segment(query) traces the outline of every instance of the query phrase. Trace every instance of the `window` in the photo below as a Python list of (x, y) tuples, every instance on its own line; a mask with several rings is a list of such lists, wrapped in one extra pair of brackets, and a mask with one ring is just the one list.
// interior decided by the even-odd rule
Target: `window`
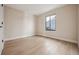
[(52, 16), (47, 16), (45, 19), (45, 23), (46, 21), (45, 26), (46, 31), (56, 31), (56, 15), (50, 15)]

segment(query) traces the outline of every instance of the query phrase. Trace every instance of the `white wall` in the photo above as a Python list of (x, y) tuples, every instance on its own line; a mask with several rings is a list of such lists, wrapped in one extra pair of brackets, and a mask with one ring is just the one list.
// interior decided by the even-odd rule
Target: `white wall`
[[(67, 6), (55, 9), (43, 14), (36, 16), (36, 25), (37, 23), (36, 28), (36, 35), (41, 35), (53, 38), (57, 38), (58, 39), (67, 41), (75, 43), (77, 43), (77, 25), (76, 27), (77, 23), (77, 20), (76, 22), (77, 19), (76, 20), (77, 17), (76, 9), (76, 5), (67, 5)], [(45, 16), (50, 15), (55, 13), (56, 15), (56, 31), (45, 31)]]
[(25, 12), (18, 10), (8, 7), (5, 6), (5, 12), (4, 16), (5, 28), (5, 36), (6, 40), (11, 40), (17, 38), (30, 36), (34, 35), (34, 21), (33, 16), (29, 14), (26, 12)]

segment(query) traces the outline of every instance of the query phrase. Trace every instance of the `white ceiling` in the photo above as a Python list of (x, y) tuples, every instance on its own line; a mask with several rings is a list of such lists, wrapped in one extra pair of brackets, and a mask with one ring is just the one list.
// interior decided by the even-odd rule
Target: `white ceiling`
[(28, 12), (34, 15), (38, 15), (46, 12), (52, 10), (50, 9), (54, 9), (60, 7), (65, 6), (65, 4), (7, 4), (6, 6), (14, 8), (20, 10)]

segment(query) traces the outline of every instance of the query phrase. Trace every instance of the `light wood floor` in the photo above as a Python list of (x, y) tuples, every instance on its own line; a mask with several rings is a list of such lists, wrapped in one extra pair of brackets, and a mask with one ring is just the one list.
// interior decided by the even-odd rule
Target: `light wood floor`
[(78, 55), (79, 50), (78, 52), (78, 46), (75, 44), (67, 42), (61, 41), (60, 40), (47, 38), (38, 36), (30, 36), (32, 37), (23, 38), (15, 40), (13, 40), (5, 42), (5, 46), (2, 53), (4, 55), (60, 55), (58, 54), (64, 55), (62, 54), (71, 55), (69, 54), (74, 55)]

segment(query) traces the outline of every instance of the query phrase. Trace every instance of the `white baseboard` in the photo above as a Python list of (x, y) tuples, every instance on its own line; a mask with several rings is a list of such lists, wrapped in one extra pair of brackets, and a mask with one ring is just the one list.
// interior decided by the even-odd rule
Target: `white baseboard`
[(26, 37), (33, 36), (35, 35), (29, 35), (27, 36), (19, 36), (10, 38), (6, 38), (5, 41), (13, 40)]
[[(78, 42), (74, 40), (67, 39), (59, 37), (49, 37), (51, 38), (56, 38), (56, 39), (65, 41), (74, 43), (78, 44)], [(13, 40), (26, 37), (33, 36), (35, 35), (33, 34), (34, 35), (22, 36), (14, 37), (5, 39), (5, 41)], [(43, 36), (48, 37), (50, 36), (41, 35), (39, 36)]]
[(52, 37), (44, 35), (39, 35), (37, 36), (42, 36), (52, 38), (56, 38), (54, 39), (65, 41), (78, 44), (78, 42), (74, 40), (67, 39), (59, 37), (52, 36)]

